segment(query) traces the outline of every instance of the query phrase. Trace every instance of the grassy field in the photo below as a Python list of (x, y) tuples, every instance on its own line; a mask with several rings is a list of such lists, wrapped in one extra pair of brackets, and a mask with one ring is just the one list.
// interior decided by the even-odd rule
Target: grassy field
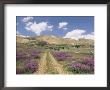
[(67, 45), (53, 45), (42, 43), (38, 44), (34, 43), (17, 43), (16, 58), (16, 73), (19, 74), (52, 74), (93, 74), (94, 72), (94, 48), (90, 46), (83, 46)]

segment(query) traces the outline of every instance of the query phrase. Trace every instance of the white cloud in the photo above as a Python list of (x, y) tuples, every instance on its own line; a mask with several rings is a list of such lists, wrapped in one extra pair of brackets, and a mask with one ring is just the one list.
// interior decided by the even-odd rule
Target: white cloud
[(28, 21), (33, 19), (33, 17), (29, 16), (25, 17), (21, 20), (24, 22), (28, 22)]
[(66, 22), (60, 22), (59, 25), (58, 29), (59, 28), (64, 28), (69, 24)]
[(48, 30), (52, 31), (53, 25), (49, 26), (47, 26), (48, 28)]
[(16, 36), (25, 37), (29, 37), (31, 36), (27, 36), (19, 34), (20, 35), (16, 35)]
[(81, 38), (88, 39), (94, 39), (94, 34), (93, 33), (95, 32), (93, 32), (89, 34), (85, 34), (86, 31), (84, 30), (76, 29), (74, 30), (69, 32), (63, 37), (65, 38), (69, 38), (73, 39), (78, 40)]
[(29, 26), (33, 24), (32, 22), (28, 22), (27, 21), (26, 26)]
[(63, 30), (67, 30), (66, 26), (64, 29), (63, 27)]
[(86, 35), (82, 35), (82, 38), (89, 39), (94, 39), (94, 32), (90, 32), (92, 33)]
[(16, 36), (25, 37), (30, 37), (28, 36), (22, 35), (17, 29), (16, 34)]
[(47, 30), (52, 31), (53, 25), (48, 25), (48, 22), (42, 22), (38, 23), (34, 22), (35, 23), (31, 22), (27, 22), (29, 23), (26, 23), (26, 25), (25, 29), (28, 30), (32, 31), (33, 32), (37, 35), (38, 35), (42, 34), (40, 33)]
[(82, 35), (82, 38), (89, 39), (94, 39), (94, 35), (90, 34), (86, 34), (88, 35)]
[(20, 34), (18, 30), (17, 29), (16, 33), (18, 36)]
[(91, 32), (92, 35), (94, 35), (94, 32)]

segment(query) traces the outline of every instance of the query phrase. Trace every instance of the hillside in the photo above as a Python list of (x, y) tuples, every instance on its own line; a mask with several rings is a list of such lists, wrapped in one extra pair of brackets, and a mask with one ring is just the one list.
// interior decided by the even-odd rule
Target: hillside
[(78, 44), (83, 45), (93, 45), (94, 43), (94, 41), (90, 39), (81, 39), (77, 40), (66, 38), (59, 37), (53, 36), (47, 36), (41, 35), (43, 36), (29, 37), (17, 36), (19, 35), (16, 36), (17, 43), (29, 43), (31, 41), (37, 42), (40, 41), (44, 41), (48, 43), (49, 44), (54, 44), (58, 45), (63, 44), (76, 45)]

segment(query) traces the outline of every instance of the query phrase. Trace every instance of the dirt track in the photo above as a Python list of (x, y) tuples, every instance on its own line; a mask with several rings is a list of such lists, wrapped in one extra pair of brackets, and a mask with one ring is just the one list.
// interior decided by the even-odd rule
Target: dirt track
[(68, 74), (68, 72), (64, 69), (62, 65), (57, 62), (57, 60), (55, 60), (55, 59), (51, 53), (49, 52), (45, 52), (42, 56), (41, 60), (40, 60), (37, 74)]

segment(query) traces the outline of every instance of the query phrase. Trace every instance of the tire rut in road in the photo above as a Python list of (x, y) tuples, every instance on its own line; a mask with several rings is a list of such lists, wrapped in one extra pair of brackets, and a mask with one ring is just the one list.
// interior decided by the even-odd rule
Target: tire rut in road
[(47, 63), (46, 56), (47, 58), (47, 53), (46, 52), (43, 54), (38, 66), (38, 70), (37, 74), (46, 74), (47, 68)]
[(52, 68), (54, 71), (55, 72), (59, 74), (68, 74), (68, 72), (64, 69), (62, 65), (57, 62), (50, 52), (48, 52), (47, 56), (49, 57), (51, 66), (52, 66)]

